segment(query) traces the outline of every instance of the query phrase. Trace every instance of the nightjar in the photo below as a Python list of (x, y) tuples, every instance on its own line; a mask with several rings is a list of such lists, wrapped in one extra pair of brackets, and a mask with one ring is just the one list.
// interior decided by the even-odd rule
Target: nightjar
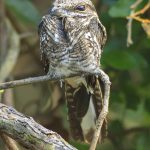
[[(101, 70), (100, 65), (100, 59), (103, 47), (106, 41), (106, 33), (105, 28), (100, 21), (97, 14), (94, 6), (90, 0), (54, 0), (50, 9), (47, 15), (43, 16), (41, 23), (39, 25), (40, 47), (42, 58), (45, 64), (45, 68), (47, 73), (51, 78), (56, 77), (64, 79), (65, 89), (66, 102), (68, 107), (68, 119), (70, 123), (71, 132), (74, 139), (89, 142), (91, 141), (95, 128), (95, 124), (97, 119), (103, 108), (104, 104), (105, 91), (106, 89), (104, 84), (109, 83), (109, 79), (107, 75)], [(101, 133), (101, 137), (104, 137), (106, 132), (106, 117), (102, 124)], [(106, 116), (108, 111), (106, 110)]]

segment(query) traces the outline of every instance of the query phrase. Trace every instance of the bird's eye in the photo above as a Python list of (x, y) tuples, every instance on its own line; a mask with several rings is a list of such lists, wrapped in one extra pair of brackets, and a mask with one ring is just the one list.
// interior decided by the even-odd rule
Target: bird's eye
[(78, 7), (77, 5), (75, 9), (81, 11), (85, 11), (85, 5), (79, 5)]

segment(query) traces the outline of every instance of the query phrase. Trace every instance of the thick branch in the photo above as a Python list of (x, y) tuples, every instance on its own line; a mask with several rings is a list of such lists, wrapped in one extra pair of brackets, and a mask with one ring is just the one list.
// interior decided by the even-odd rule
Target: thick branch
[(56, 133), (45, 128), (37, 123), (30, 117), (25, 116), (22, 114), (18, 112), (13, 108), (0, 103), (0, 131), (6, 134), (11, 137), (18, 142), (23, 146), (30, 149), (31, 150), (38, 150), (36, 149), (45, 150), (76, 150), (76, 148), (75, 148), (70, 145), (64, 140), (63, 140), (61, 136), (60, 136)]

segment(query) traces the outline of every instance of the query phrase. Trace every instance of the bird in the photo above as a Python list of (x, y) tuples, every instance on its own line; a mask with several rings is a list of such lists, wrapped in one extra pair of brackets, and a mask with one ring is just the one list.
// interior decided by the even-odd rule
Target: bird
[[(46, 15), (43, 16), (38, 28), (38, 30), (40, 41), (40, 45), (41, 57), (44, 63), (46, 73), (52, 78), (57, 78), (64, 81), (65, 93), (66, 102), (68, 110), (68, 120), (70, 124), (70, 129), (72, 136), (75, 140), (78, 140), (90, 143), (92, 139), (96, 125), (96, 121), (102, 109), (105, 102), (104, 100), (105, 94), (105, 81), (109, 80), (108, 76), (101, 70), (100, 60), (104, 45), (105, 45), (107, 37), (106, 30), (100, 21), (98, 15), (94, 6), (91, 0), (54, 0), (51, 7)], [(102, 138), (106, 136), (107, 120), (105, 117), (100, 133)]]

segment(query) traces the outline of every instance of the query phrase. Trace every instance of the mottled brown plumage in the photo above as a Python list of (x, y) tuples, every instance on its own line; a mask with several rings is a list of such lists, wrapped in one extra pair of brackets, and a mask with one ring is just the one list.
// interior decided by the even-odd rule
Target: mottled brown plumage
[[(100, 59), (103, 47), (105, 43), (106, 39), (106, 32), (104, 27), (101, 23), (99, 19), (94, 6), (90, 0), (55, 0), (48, 14), (43, 17), (41, 22), (39, 26), (40, 44), (41, 53), (48, 75), (53, 78), (55, 76), (62, 78), (65, 77), (65, 92), (68, 109), (68, 117), (70, 124), (72, 136), (76, 139), (81, 139), (79, 140), (90, 142), (92, 138), (93, 133), (95, 129), (95, 123), (103, 107), (103, 103), (104, 94), (101, 89), (101, 85), (105, 85), (105, 81), (109, 81), (108, 76), (101, 70), (100, 65)], [(105, 129), (101, 133), (103, 137), (105, 133), (106, 123), (104, 120), (102, 129)], [(85, 77), (86, 74), (91, 74)], [(92, 117), (85, 117), (90, 115)], [(97, 76), (98, 73), (101, 76)], [(90, 118), (90, 121), (87, 120)]]

